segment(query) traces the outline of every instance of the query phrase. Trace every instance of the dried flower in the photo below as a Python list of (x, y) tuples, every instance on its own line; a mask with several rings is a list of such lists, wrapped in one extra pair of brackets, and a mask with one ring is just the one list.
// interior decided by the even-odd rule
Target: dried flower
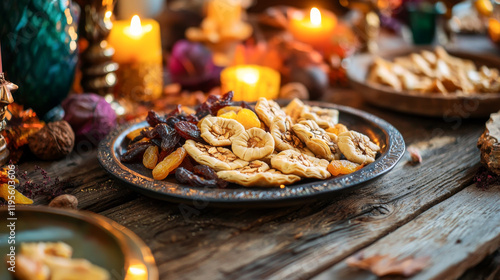
[(478, 188), (485, 190), (489, 188), (491, 186), (500, 184), (500, 176), (490, 171), (484, 167), (480, 167), (477, 172), (473, 178), (473, 182), (475, 183)]
[(19, 170), (15, 170), (20, 182), (17, 190), (31, 199), (37, 196), (42, 196), (49, 200), (53, 199), (53, 198), (62, 194), (64, 190), (70, 188), (74, 187), (73, 181), (67, 180), (61, 180), (57, 177), (52, 179), (46, 171), (39, 166), (35, 166), (35, 171), (39, 171), (42, 176), (42, 180), (34, 180), (29, 177), (27, 172), (20, 172)]

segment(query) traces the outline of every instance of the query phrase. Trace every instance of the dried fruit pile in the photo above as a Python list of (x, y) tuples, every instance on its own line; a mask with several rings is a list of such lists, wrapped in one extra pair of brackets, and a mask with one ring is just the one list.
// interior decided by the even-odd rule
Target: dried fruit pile
[(304, 178), (326, 179), (332, 176), (349, 174), (374, 161), (380, 148), (367, 136), (355, 131), (351, 131), (345, 126), (338, 123), (338, 111), (303, 104), (299, 99), (292, 100), (287, 107), (282, 108), (274, 101), (261, 98), (253, 108), (244, 102), (238, 107), (232, 101), (233, 93), (229, 92), (220, 97), (212, 95), (194, 111), (188, 108), (182, 109), (181, 105), (163, 117), (150, 110), (146, 119), (150, 126), (130, 133), (127, 138), (133, 139), (121, 158), (122, 162), (142, 162), (146, 168), (152, 169), (153, 179), (163, 180), (170, 174), (175, 174), (176, 179), (181, 183), (200, 187), (226, 187), (228, 182), (235, 183), (243, 186), (276, 187), (292, 184)]

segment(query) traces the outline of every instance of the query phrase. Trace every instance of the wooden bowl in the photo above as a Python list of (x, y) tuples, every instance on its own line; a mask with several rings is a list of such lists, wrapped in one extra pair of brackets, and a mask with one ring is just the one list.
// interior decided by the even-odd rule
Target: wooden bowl
[[(347, 69), (347, 74), (353, 88), (361, 93), (364, 99), (370, 103), (381, 107), (401, 112), (434, 117), (442, 117), (446, 119), (487, 117), (492, 113), (500, 110), (500, 93), (478, 93), (467, 96), (443, 95), (438, 93), (434, 94), (425, 94), (407, 91), (398, 91), (388, 86), (372, 83), (366, 81), (369, 69), (376, 55), (364, 53), (353, 56), (349, 60), (349, 65)], [(447, 50), (451, 55), (472, 60), (478, 67), (483, 65), (500, 69), (500, 59), (492, 55), (473, 54), (469, 52), (454, 50)], [(389, 54), (379, 56), (389, 60), (425, 49), (432, 50), (429, 46), (421, 48), (412, 48), (403, 50)]]

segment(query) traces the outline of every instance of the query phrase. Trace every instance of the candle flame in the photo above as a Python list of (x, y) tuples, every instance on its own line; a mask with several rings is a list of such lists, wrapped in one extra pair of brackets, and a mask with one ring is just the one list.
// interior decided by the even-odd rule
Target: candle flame
[(315, 7), (313, 7), (310, 12), (310, 20), (313, 25), (317, 26), (321, 25), (321, 14), (319, 10)]
[(112, 11), (109, 10), (105, 12), (105, 19), (110, 19), (112, 15)]
[(243, 75), (242, 74), (242, 79), (245, 83), (250, 84), (255, 84), (258, 80), (258, 73), (255, 72), (257, 71), (245, 71)]
[(140, 19), (138, 15), (134, 15), (131, 20), (130, 31), (129, 29), (131, 35), (137, 36), (141, 35), (143, 32), (143, 31)]

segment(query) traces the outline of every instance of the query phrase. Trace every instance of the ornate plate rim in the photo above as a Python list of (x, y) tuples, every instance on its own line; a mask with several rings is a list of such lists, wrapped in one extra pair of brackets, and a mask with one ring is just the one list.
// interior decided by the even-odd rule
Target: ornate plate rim
[[(345, 190), (374, 179), (389, 172), (399, 161), (405, 152), (405, 143), (402, 135), (397, 129), (386, 121), (371, 114), (351, 107), (327, 103), (313, 102), (304, 102), (310, 105), (337, 109), (342, 113), (348, 113), (364, 119), (371, 126), (380, 128), (385, 134), (387, 146), (387, 150), (376, 159), (376, 161), (353, 173), (346, 175), (325, 180), (306, 183), (284, 188), (265, 188), (219, 189), (205, 188), (201, 189), (181, 184), (162, 181), (156, 181), (140, 174), (123, 165), (116, 156), (115, 142), (122, 141), (128, 132), (141, 126), (146, 121), (135, 120), (122, 125), (111, 132), (100, 143), (98, 149), (98, 159), (101, 166), (113, 176), (131, 185), (135, 190), (158, 199), (180, 202), (188, 202), (201, 201), (219, 204), (250, 203), (283, 202), (300, 199), (313, 198), (323, 194)], [(116, 174), (115, 170), (120, 170), (123, 174)]]

